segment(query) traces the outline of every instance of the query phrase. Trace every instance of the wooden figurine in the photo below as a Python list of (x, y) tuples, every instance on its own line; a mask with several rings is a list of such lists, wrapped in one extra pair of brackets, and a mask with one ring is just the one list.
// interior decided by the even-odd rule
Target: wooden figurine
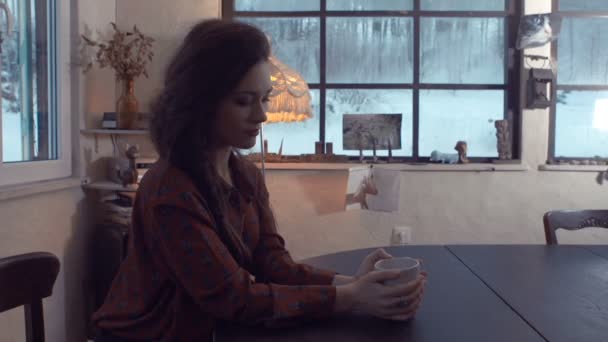
[(136, 160), (139, 156), (139, 147), (136, 145), (128, 146), (127, 144), (125, 154), (129, 162), (129, 165), (127, 169), (123, 170), (119, 169), (117, 171), (118, 177), (122, 182), (123, 187), (128, 187), (129, 185), (133, 185), (137, 183), (138, 179), (138, 173), (136, 165)]
[(469, 162), (468, 158), (467, 157), (467, 145), (466, 141), (458, 141), (455, 147), (455, 149), (458, 153), (458, 163), (461, 164), (465, 164)]

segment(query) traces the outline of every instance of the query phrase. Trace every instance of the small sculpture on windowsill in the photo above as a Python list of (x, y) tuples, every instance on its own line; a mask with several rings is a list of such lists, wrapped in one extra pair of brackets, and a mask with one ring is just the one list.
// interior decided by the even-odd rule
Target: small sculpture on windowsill
[(509, 127), (509, 120), (496, 120), (495, 123), (497, 142), (497, 149), (499, 160), (508, 160), (512, 159), (511, 143)]
[(454, 164), (458, 162), (458, 154), (454, 153), (443, 153), (436, 150), (433, 150), (430, 157), (430, 162), (436, 163), (447, 164)]
[(139, 156), (139, 149), (138, 145), (133, 145), (131, 146), (127, 145), (126, 148), (125, 155), (129, 161), (129, 165), (127, 169), (121, 169), (117, 165), (117, 177), (121, 180), (123, 187), (128, 188), (132, 188), (136, 186), (138, 179), (138, 172), (136, 166), (136, 160)]
[(608, 181), (608, 170), (606, 171), (600, 171), (596, 178), (596, 182), (600, 185), (604, 184), (605, 181)]
[(466, 141), (458, 141), (455, 147), (455, 149), (458, 153), (458, 163), (460, 164), (464, 164), (469, 163), (469, 161), (467, 157), (467, 145)]

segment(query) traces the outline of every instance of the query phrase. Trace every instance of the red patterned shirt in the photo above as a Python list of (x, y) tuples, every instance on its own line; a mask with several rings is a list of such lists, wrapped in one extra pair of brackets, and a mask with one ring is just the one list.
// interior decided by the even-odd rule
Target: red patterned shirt
[[(241, 230), (243, 240), (253, 253), (251, 272), (237, 263), (214, 230), (214, 221), (204, 198), (184, 172), (161, 161), (147, 172), (136, 195), (127, 256), (121, 265), (103, 305), (93, 316), (94, 324), (115, 336), (130, 339), (152, 341), (211, 341), (213, 329), (218, 319), (248, 324), (273, 323), (302, 318), (320, 318), (332, 313), (337, 289), (331, 285), (335, 273), (295, 263), (285, 249), (284, 240), (277, 232), (276, 225), (270, 210), (267, 191), (261, 174), (254, 165), (239, 160), (239, 165), (244, 164), (241, 172), (233, 172), (234, 187), (226, 188), (230, 193), (230, 207), (228, 220)], [(239, 157), (231, 156), (231, 165)], [(261, 201), (251, 201), (255, 197)]]

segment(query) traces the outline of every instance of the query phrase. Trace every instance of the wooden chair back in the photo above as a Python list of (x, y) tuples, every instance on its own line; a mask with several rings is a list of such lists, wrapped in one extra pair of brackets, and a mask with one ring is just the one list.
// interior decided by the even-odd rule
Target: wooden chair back
[(546, 241), (547, 245), (554, 245), (558, 244), (556, 233), (556, 229), (577, 230), (590, 227), (608, 228), (608, 210), (567, 210), (563, 211), (551, 211), (546, 213), (543, 218)]
[(60, 263), (57, 257), (51, 253), (41, 252), (35, 252), (3, 258), (0, 259), (0, 313), (24, 305), (26, 329), (26, 342), (44, 342), (44, 326), (42, 304), (42, 299), (50, 296), (60, 268)]

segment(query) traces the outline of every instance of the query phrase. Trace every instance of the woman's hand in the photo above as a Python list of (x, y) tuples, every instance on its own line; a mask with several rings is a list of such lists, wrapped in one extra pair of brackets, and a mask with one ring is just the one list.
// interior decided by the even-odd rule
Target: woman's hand
[(402, 299), (398, 304), (404, 308), (403, 312), (394, 316), (384, 317), (383, 318), (391, 320), (401, 321), (405, 321), (410, 319), (414, 317), (421, 303), (424, 293), (426, 284), (427, 272), (422, 272), (418, 277), (415, 282), (409, 283), (406, 285), (411, 286), (412, 290), (409, 295)]
[(385, 319), (404, 321), (409, 319), (414, 316), (421, 302), (426, 281), (426, 273), (421, 273), (416, 280), (409, 283), (389, 286), (383, 285), (382, 282), (389, 280), (393, 280), (399, 278), (399, 272), (393, 271), (374, 271), (365, 275), (355, 282), (342, 286), (337, 286), (336, 311), (341, 312), (349, 311), (362, 313)]
[(377, 261), (385, 259), (389, 259), (393, 257), (393, 256), (387, 253), (384, 249), (380, 248), (365, 257), (360, 265), (358, 270), (355, 275), (355, 278), (358, 279), (370, 272), (374, 271), (374, 266)]

